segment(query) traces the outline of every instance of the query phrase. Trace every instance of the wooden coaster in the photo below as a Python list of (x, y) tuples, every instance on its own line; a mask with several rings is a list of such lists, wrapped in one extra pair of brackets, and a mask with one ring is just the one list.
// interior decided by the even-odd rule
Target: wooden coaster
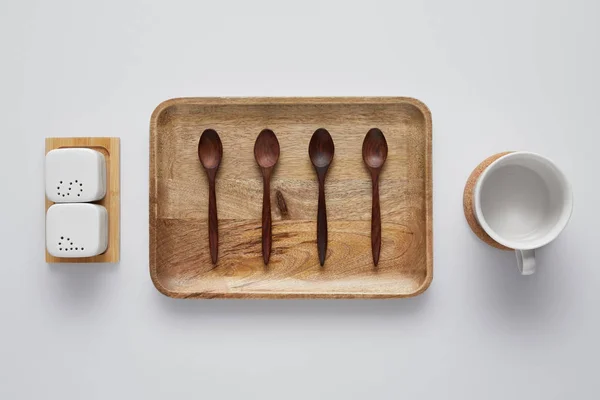
[(482, 172), (493, 162), (503, 156), (513, 152), (509, 151), (496, 154), (489, 157), (482, 162), (473, 170), (466, 183), (463, 196), (463, 208), (466, 219), (471, 229), (477, 237), (490, 246), (503, 250), (513, 250), (495, 241), (485, 232), (476, 219), (473, 201), (473, 191), (477, 181)]
[[(116, 137), (81, 137), (77, 138), (69, 137), (64, 138), (46, 138), (46, 153), (52, 150), (62, 148), (89, 148), (100, 152), (105, 156), (106, 162), (106, 180), (107, 190), (104, 198), (94, 203), (102, 205), (107, 208), (109, 229), (107, 250), (103, 253), (94, 257), (74, 258), (55, 257), (51, 255), (46, 251), (46, 263), (97, 263), (102, 262), (115, 263), (119, 261), (120, 255), (120, 139)], [(46, 211), (54, 203), (45, 198), (45, 207)]]

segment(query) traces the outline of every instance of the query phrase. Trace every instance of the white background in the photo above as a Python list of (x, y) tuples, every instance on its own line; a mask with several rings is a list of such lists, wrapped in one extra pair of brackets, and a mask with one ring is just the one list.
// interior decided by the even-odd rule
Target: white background
[[(600, 389), (598, 370), (600, 327), (600, 270), (597, 259), (600, 221), (599, 169), (600, 3), (594, 0), (548, 1), (311, 1), (1, 1), (0, 6), (0, 186), (0, 270), (0, 399), (170, 399), (182, 395), (197, 399), (409, 399), (598, 399)], [(415, 299), (385, 301), (184, 301), (165, 298), (151, 284), (148, 267), (148, 208), (149, 118), (156, 105), (173, 96), (261, 96), (399, 95), (417, 97), (429, 106), (433, 114), (434, 210), (434, 279), (430, 289)], [(119, 265), (47, 265), (44, 261), (44, 138), (48, 136), (119, 136), (122, 140), (122, 253)], [(473, 167), (490, 154), (509, 149), (536, 151), (553, 159), (572, 181), (576, 205), (571, 222), (560, 238), (539, 252), (539, 273), (530, 277), (518, 276), (513, 253), (491, 249), (477, 240), (467, 226), (462, 213), (462, 187)]]

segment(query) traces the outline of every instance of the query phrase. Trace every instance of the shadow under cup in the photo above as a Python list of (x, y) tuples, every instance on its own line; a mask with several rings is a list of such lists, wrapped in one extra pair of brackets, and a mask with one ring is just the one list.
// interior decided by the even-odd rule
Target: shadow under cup
[(505, 155), (494, 162), (482, 173), (477, 182), (474, 193), (475, 214), (479, 223), (492, 239), (507, 247), (515, 249), (535, 249), (552, 241), (565, 227), (570, 217), (572, 208), (572, 196), (570, 186), (564, 175), (553, 162), (535, 153), (517, 152)]

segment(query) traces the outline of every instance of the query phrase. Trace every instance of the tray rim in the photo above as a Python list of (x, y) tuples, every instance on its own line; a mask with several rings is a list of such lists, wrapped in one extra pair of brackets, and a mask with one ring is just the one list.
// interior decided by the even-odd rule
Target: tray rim
[[(149, 263), (151, 279), (156, 289), (165, 296), (173, 298), (212, 299), (230, 298), (241, 299), (365, 299), (406, 298), (419, 295), (429, 288), (433, 279), (433, 206), (432, 191), (433, 187), (432, 178), (432, 119), (430, 109), (421, 101), (411, 97), (381, 96), (373, 97), (363, 96), (359, 97), (177, 97), (166, 100), (160, 103), (151, 114), (150, 125), (149, 195)], [(421, 284), (415, 291), (408, 293), (396, 293), (392, 292), (378, 293), (330, 292), (295, 293), (277, 292), (203, 292), (183, 293), (171, 290), (162, 285), (157, 275), (156, 255), (157, 249), (157, 208), (158, 188), (156, 176), (157, 166), (157, 138), (158, 120), (161, 114), (171, 107), (179, 105), (197, 105), (201, 106), (220, 105), (276, 105), (285, 104), (290, 105), (299, 104), (401, 104), (406, 103), (415, 107), (423, 116), (425, 123), (426, 144), (425, 149), (425, 198), (426, 244), (425, 248), (426, 258), (426, 273), (425, 278)]]

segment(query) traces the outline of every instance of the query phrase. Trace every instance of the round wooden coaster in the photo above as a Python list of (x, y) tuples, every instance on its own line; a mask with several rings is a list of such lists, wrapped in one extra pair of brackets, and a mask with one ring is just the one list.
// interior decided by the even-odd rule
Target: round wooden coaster
[(511, 151), (496, 154), (489, 157), (482, 162), (473, 170), (466, 183), (463, 195), (463, 208), (466, 219), (471, 229), (477, 237), (490, 246), (503, 250), (513, 250), (493, 240), (483, 229), (476, 220), (473, 201), (473, 191), (477, 181), (482, 172), (493, 162), (504, 155), (512, 153)]

